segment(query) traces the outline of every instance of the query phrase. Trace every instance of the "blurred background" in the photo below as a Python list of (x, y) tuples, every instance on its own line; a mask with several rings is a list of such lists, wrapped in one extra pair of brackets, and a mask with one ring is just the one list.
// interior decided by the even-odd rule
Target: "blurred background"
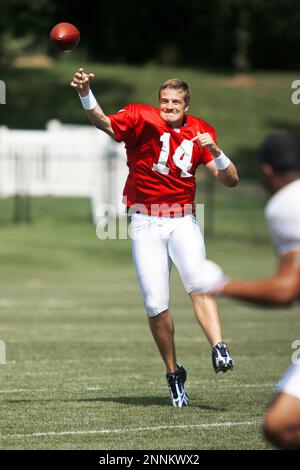
[[(299, 130), (299, 108), (291, 102), (292, 84), (299, 76), (300, 12), (297, 0), (210, 0), (177, 0), (161, 2), (154, 0), (145, 7), (136, 1), (125, 3), (120, 1), (102, 2), (93, 5), (91, 12), (78, 0), (72, 1), (72, 7), (64, 2), (45, 0), (34, 0), (29, 4), (23, 0), (1, 0), (0, 35), (0, 78), (6, 85), (6, 105), (0, 105), (0, 116), (2, 151), (2, 168), (0, 180), (0, 193), (7, 201), (0, 200), (0, 223), (10, 220), (28, 220), (53, 215), (51, 200), (34, 201), (34, 196), (80, 197), (93, 199), (83, 210), (86, 219), (94, 220), (97, 203), (114, 203), (121, 214), (120, 192), (127, 172), (121, 150), (103, 136), (91, 141), (87, 149), (86, 139), (75, 139), (74, 125), (88, 126), (87, 118), (69, 84), (75, 70), (81, 65), (97, 74), (92, 86), (105, 111), (110, 114), (131, 101), (157, 105), (157, 91), (161, 83), (171, 76), (181, 78), (189, 83), (193, 94), (189, 112), (206, 120), (216, 128), (220, 145), (237, 165), (242, 181), (237, 191), (245, 192), (238, 199), (232, 191), (232, 205), (240, 213), (249, 206), (256, 207), (260, 204), (257, 200), (258, 193), (263, 199), (263, 193), (257, 183), (259, 176), (257, 155), (259, 146), (266, 134), (279, 129)], [(206, 229), (210, 237), (224, 231), (224, 220), (218, 228), (218, 192), (214, 186), (200, 171), (198, 177), (200, 188), (198, 201), (207, 204)], [(49, 42), (49, 32), (54, 25), (62, 21), (74, 23), (81, 32), (81, 42), (75, 50), (67, 54), (55, 50)], [(253, 237), (260, 232), (260, 227), (248, 216)], [(8, 129), (35, 129), (36, 133), (4, 132)], [(219, 190), (222, 198), (231, 198), (230, 193)], [(34, 165), (29, 168), (27, 162), (34, 159)], [(67, 201), (69, 218), (71, 201)], [(231, 201), (227, 201), (225, 211), (230, 207)], [(45, 134), (37, 130), (53, 130)], [(51, 170), (49, 160), (56, 163)], [(85, 134), (90, 140), (95, 134)], [(47, 210), (41, 209), (45, 203)], [(244, 231), (249, 235), (249, 227)]]
[[(76, 69), (81, 66), (94, 73), (93, 90), (106, 113), (112, 113), (128, 103), (138, 102), (156, 105), (158, 88), (167, 78), (178, 77), (190, 83), (192, 97), (189, 113), (208, 121), (217, 129), (219, 145), (236, 164), (242, 180), (236, 189), (221, 188), (199, 170), (197, 201), (205, 204), (205, 233), (208, 256), (222, 265), (230, 276), (250, 278), (267, 275), (274, 271), (276, 263), (262, 211), (267, 197), (259, 182), (258, 149), (266, 134), (279, 129), (300, 130), (300, 105), (291, 104), (292, 82), (300, 78), (300, 9), (298, 0), (184, 0), (140, 2), (134, 1), (61, 2), (57, 0), (0, 0), (0, 78), (6, 85), (6, 104), (0, 104), (0, 337), (7, 345), (7, 368), (0, 371), (9, 388), (18, 389), (17, 376), (31, 389), (37, 389), (44, 373), (50, 390), (59, 387), (65, 395), (64, 425), (73, 427), (74, 405), (67, 401), (69, 386), (97, 385), (97, 373), (112, 397), (124, 379), (124, 370), (140, 372), (136, 350), (140, 351), (151, 366), (161, 364), (153, 353), (153, 346), (143, 314), (143, 306), (133, 270), (128, 240), (97, 240), (93, 217), (95, 203), (114, 203), (119, 208), (120, 193), (126, 174), (123, 149), (93, 130), (70, 83)], [(237, 383), (251, 381), (251, 367), (257, 372), (263, 362), (261, 377), (271, 385), (253, 397), (250, 389), (240, 396), (230, 397), (231, 402), (246, 402), (254, 413), (262, 413), (273, 384), (288, 362), (286, 346), (294, 337), (297, 320), (291, 311), (282, 321), (279, 312), (269, 329), (268, 319), (261, 310), (222, 300), (225, 332), (230, 331), (233, 346), (247, 366), (237, 377)], [(175, 270), (172, 274), (172, 296), (180, 342), (179, 348), (196, 368), (193, 321), (188, 301)], [(57, 51), (49, 43), (49, 33), (53, 26), (62, 21), (74, 23), (81, 32), (81, 43), (69, 55)], [(158, 416), (145, 399), (135, 402), (118, 395), (111, 402), (106, 395), (102, 402), (104, 426), (109, 426), (119, 405), (143, 407), (143, 422), (166, 422), (163, 409)], [(32, 432), (40, 419), (38, 409), (31, 409), (31, 396), (25, 393), (17, 425), (9, 402), (5, 402), (3, 421), (10, 423), (12, 433), (21, 430)], [(252, 431), (246, 444), (236, 430), (236, 436), (221, 445), (238, 448), (264, 448), (259, 431)], [(45, 418), (51, 429), (60, 423), (60, 416), (46, 405)], [(76, 408), (81, 423), (93, 414), (84, 390), (85, 414)], [(243, 355), (241, 338), (245, 338), (252, 353), (252, 366)], [(276, 355), (265, 362), (265, 340)], [(193, 444), (190, 435), (180, 437), (184, 449)], [(206, 340), (195, 346), (207, 356)], [(223, 438), (202, 444), (214, 449)], [(109, 441), (106, 447), (131, 445), (124, 441), (114, 444)], [(177, 444), (157, 440), (152, 446)], [(13, 439), (4, 446), (18, 447), (19, 443)], [(212, 405), (219, 401), (210, 389)], [(201, 375), (210, 367), (203, 361)]]
[[(92, 8), (92, 14), (88, 13), (80, 1), (74, 0), (71, 7), (62, 1), (34, 0), (29, 4), (23, 0), (1, 0), (0, 37), (0, 79), (6, 83), (6, 105), (0, 105), (0, 125), (13, 129), (45, 129), (50, 120), (58, 120), (62, 123), (88, 125), (87, 120), (69, 83), (75, 70), (82, 65), (96, 74), (93, 87), (106, 113), (115, 112), (127, 102), (141, 102), (157, 105), (157, 88), (168, 77), (180, 77), (191, 85), (192, 100), (189, 112), (213, 124), (217, 131), (220, 145), (236, 163), (244, 181), (257, 179), (257, 148), (266, 134), (277, 129), (299, 129), (299, 108), (291, 103), (291, 85), (299, 72), (300, 15), (298, 0), (235, 0), (187, 1), (177, 0), (162, 2), (154, 0), (144, 8), (137, 0), (126, 3), (120, 1), (98, 2)], [(55, 50), (49, 42), (49, 30), (60, 21), (73, 22), (81, 32), (81, 41), (77, 49), (67, 55)], [(210, 189), (204, 191), (212, 204)], [(0, 223), (4, 216), (0, 214)]]

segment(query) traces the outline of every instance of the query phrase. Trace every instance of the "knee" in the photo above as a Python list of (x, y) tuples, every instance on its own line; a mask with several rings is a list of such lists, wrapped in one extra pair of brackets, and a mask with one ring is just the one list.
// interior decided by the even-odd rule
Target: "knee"
[(185, 288), (187, 293), (192, 297), (196, 297), (200, 295), (205, 294), (212, 292), (213, 288), (211, 284), (206, 282), (205, 278), (202, 277), (198, 275), (191, 275), (191, 276), (185, 278)]
[(203, 302), (205, 299), (210, 298), (214, 295), (209, 292), (199, 292), (199, 290), (195, 290), (195, 291), (189, 293), (189, 296), (193, 304), (197, 304)]
[(204, 260), (198, 268), (196, 272), (188, 273), (184, 280), (184, 282), (187, 292), (191, 295), (194, 293), (204, 294), (209, 293), (214, 293), (218, 290), (219, 286), (223, 285), (225, 281), (225, 277), (223, 272), (221, 268), (215, 263), (209, 260)]
[(154, 297), (147, 297), (144, 301), (144, 305), (146, 310), (149, 317), (155, 317), (162, 313), (168, 309), (168, 303), (161, 301), (158, 299)]

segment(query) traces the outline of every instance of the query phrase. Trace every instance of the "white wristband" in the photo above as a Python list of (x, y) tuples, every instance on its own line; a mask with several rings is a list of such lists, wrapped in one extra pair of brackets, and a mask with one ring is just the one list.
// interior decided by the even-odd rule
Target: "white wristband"
[(92, 110), (97, 107), (97, 103), (96, 99), (91, 90), (90, 90), (88, 95), (86, 96), (82, 96), (79, 94), (80, 99), (83, 107), (85, 110)]
[(218, 170), (224, 170), (230, 165), (231, 161), (221, 150), (221, 154), (218, 157), (214, 158), (214, 161)]

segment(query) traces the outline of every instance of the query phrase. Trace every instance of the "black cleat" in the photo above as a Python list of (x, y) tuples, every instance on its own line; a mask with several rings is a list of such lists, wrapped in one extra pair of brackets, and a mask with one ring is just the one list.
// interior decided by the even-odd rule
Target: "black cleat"
[(177, 363), (178, 369), (175, 373), (167, 373), (166, 376), (167, 383), (169, 388), (172, 405), (180, 408), (188, 405), (188, 396), (184, 388), (184, 384), (186, 380), (187, 374), (186, 370), (180, 365)]
[(229, 353), (229, 350), (226, 344), (222, 342), (219, 342), (212, 350), (212, 362), (215, 372), (217, 373), (221, 371), (224, 373), (228, 371), (228, 370), (232, 370), (234, 366), (234, 362)]

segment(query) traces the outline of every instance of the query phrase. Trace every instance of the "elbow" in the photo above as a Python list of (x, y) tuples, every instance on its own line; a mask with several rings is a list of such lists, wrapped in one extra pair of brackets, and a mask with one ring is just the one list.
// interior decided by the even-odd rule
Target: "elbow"
[(291, 307), (297, 299), (299, 294), (297, 290), (297, 292), (291, 289), (283, 292), (279, 292), (274, 296), (273, 300), (275, 305), (279, 307)]
[(286, 306), (284, 307), (292, 306), (294, 302), (298, 299), (300, 292), (300, 288), (299, 281), (298, 277), (292, 276), (284, 276), (281, 281), (277, 287), (275, 295), (276, 304), (279, 306)]
[(277, 305), (279, 307), (292, 307), (296, 299), (291, 297), (289, 298), (285, 298), (277, 300), (276, 306)]
[(224, 186), (232, 188), (236, 186), (239, 182), (239, 178), (237, 173), (231, 174), (227, 174), (223, 171), (217, 171), (219, 172), (215, 175), (216, 177)]
[(231, 176), (230, 181), (229, 179), (226, 183), (226, 186), (232, 188), (237, 186), (239, 182), (239, 178), (238, 175), (236, 175), (232, 177)]

